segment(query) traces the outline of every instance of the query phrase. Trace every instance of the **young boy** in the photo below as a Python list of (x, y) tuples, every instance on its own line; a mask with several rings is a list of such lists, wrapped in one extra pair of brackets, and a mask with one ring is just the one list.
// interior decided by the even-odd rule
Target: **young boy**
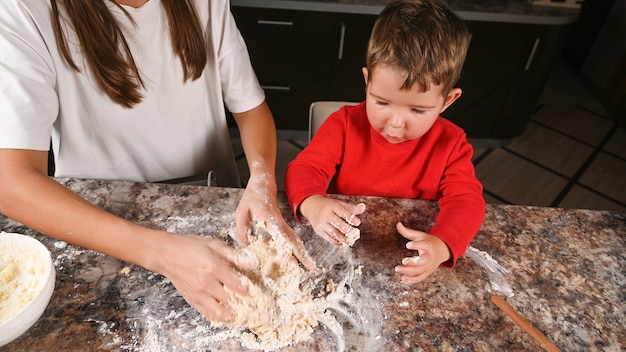
[(460, 75), (468, 44), (468, 31), (462, 20), (443, 3), (425, 0), (399, 0), (387, 5), (375, 23), (367, 49), (367, 66), (363, 70), (366, 86), (366, 101), (356, 106), (345, 106), (330, 116), (320, 128), (310, 143), (288, 166), (285, 180), (288, 199), (298, 220), (310, 222), (317, 234), (337, 245), (349, 244), (365, 206), (349, 204), (328, 198), (328, 193), (437, 200), (440, 208), (435, 224), (428, 233), (407, 228), (400, 221), (396, 227), (399, 233), (410, 241), (405, 247), (415, 251), (416, 256), (405, 258), (395, 269), (404, 282), (420, 282), (440, 266), (453, 267), (482, 225), (485, 209), (481, 183), (476, 178), (472, 161), (473, 150), (462, 129), (439, 115), (461, 96), (461, 89), (454, 87)]

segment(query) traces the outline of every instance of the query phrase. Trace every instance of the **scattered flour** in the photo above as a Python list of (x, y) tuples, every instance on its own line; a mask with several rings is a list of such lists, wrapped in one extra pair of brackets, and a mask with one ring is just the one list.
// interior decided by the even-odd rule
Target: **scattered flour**
[[(346, 238), (346, 243), (342, 244), (345, 246), (352, 246), (354, 245), (356, 241), (360, 239), (360, 230), (358, 227), (354, 226), (352, 229), (345, 234)], [(361, 214), (365, 209), (365, 207), (366, 207), (364, 203), (358, 203), (357, 206), (360, 210)], [(355, 217), (356, 218), (357, 214), (353, 214), (349, 217), (348, 222), (349, 224), (353, 224), (352, 223)]]
[[(348, 248), (334, 247), (320, 263), (326, 263), (326, 269), (321, 265), (313, 272), (305, 270), (294, 256), (284, 254), (265, 230), (257, 227), (250, 237), (250, 244), (244, 251), (257, 257), (260, 264), (257, 269), (242, 272), (255, 292), (253, 300), (234, 296), (236, 321), (229, 324), (208, 322), (190, 306), (172, 312), (163, 310), (163, 302), (158, 299), (158, 294), (145, 292), (141, 295), (145, 308), (140, 312), (129, 312), (129, 316), (135, 316), (144, 331), (133, 344), (132, 351), (161, 351), (214, 350), (245, 351), (254, 350), (273, 351), (291, 346), (295, 347), (302, 343), (312, 343), (316, 346), (327, 346), (324, 350), (342, 351), (369, 347), (376, 349), (382, 348), (380, 334), (383, 317), (374, 299), (366, 292), (356, 292), (354, 288), (359, 286), (355, 279), (362, 274), (362, 266), (354, 267)], [(231, 238), (234, 227), (227, 229)], [(254, 301), (257, 296), (262, 297), (260, 301)], [(271, 303), (267, 302), (266, 297), (271, 297)]]
[[(231, 327), (248, 329), (241, 334), (242, 343), (245, 347), (253, 349), (273, 350), (301, 342), (310, 337), (320, 320), (339, 335), (343, 330), (327, 311), (326, 303), (323, 298), (313, 296), (313, 292), (319, 280), (311, 280), (311, 274), (301, 267), (296, 258), (281, 251), (280, 247), (262, 227), (256, 226), (256, 235), (250, 236), (250, 245), (244, 250), (257, 257), (260, 264), (255, 270), (244, 272), (252, 290), (250, 297), (242, 297), (231, 292), (231, 298), (234, 302), (234, 313), (236, 321)], [(339, 287), (331, 278), (326, 283), (326, 292), (335, 293)], [(222, 326), (222, 324), (211, 323), (215, 326)]]
[(352, 227), (350, 231), (349, 231), (345, 234), (346, 238), (346, 243), (342, 244), (345, 246), (353, 246), (355, 242), (359, 239), (360, 239), (360, 229), (356, 227)]
[[(105, 347), (122, 351), (145, 352), (162, 352), (200, 350), (243, 351), (257, 350), (272, 351), (283, 348), (314, 345), (319, 349), (341, 351), (368, 348), (379, 349), (383, 348), (380, 336), (383, 318), (375, 298), (366, 290), (359, 289), (363, 266), (353, 264), (349, 248), (331, 246), (317, 236), (310, 236), (310, 246), (322, 256), (317, 258), (318, 268), (312, 272), (305, 270), (294, 256), (285, 254), (262, 228), (251, 234), (251, 245), (242, 251), (259, 258), (259, 269), (242, 272), (257, 297), (263, 297), (260, 304), (242, 301), (236, 310), (241, 312), (251, 308), (247, 313), (238, 314), (236, 321), (228, 325), (211, 323), (192, 307), (187, 304), (166, 278), (141, 268), (129, 270), (120, 262), (100, 271), (125, 274), (122, 279), (117, 275), (102, 275), (98, 277), (99, 287), (108, 287), (112, 284), (118, 285), (124, 303), (125, 320), (115, 324), (96, 315), (90, 321), (99, 324), (98, 333), (110, 337)], [(234, 226), (231, 213), (212, 211), (212, 216), (169, 217), (160, 226), (175, 233), (208, 233), (227, 241), (233, 238)], [(101, 255), (60, 241), (53, 246), (61, 251), (54, 260), (59, 270), (72, 266), (73, 277), (83, 277), (90, 266), (86, 266), (92, 256)], [(231, 225), (214, 234), (214, 222)], [(306, 238), (308, 231), (300, 236)]]
[(508, 270), (500, 265), (496, 260), (487, 253), (479, 250), (469, 245), (466, 252), (466, 256), (475, 263), (483, 268), (487, 271), (492, 289), (497, 293), (511, 298), (514, 295), (513, 290), (509, 283), (506, 280), (505, 275), (508, 274)]

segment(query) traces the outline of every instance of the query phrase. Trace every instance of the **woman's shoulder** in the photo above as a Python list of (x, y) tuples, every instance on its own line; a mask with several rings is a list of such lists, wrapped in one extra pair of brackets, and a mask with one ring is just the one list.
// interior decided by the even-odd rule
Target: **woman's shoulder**
[(50, 1), (34, 0), (2, 0), (0, 3), (0, 16), (3, 26), (9, 23), (6, 21), (10, 19), (13, 23), (21, 22), (30, 17), (39, 18), (45, 18), (47, 21), (50, 17), (50, 10), (51, 8)]
[(213, 17), (220, 18), (224, 15), (230, 13), (230, 1), (224, 0), (217, 1), (197, 0), (192, 1), (199, 15), (204, 18), (207, 14)]
[[(37, 17), (44, 16), (42, 17), (50, 18), (50, 12), (51, 6), (50, 1), (34, 0), (2, 0), (0, 3), (0, 16), (9, 15), (15, 15), (22, 14)], [(19, 21), (22, 17), (13, 17), (14, 20)]]
[(52, 22), (50, 1), (36, 0), (0, 0), (0, 56), (5, 57), (20, 57), (18, 51), (23, 50), (29, 51), (33, 49), (42, 51), (46, 51), (43, 42), (49, 40), (54, 40)]

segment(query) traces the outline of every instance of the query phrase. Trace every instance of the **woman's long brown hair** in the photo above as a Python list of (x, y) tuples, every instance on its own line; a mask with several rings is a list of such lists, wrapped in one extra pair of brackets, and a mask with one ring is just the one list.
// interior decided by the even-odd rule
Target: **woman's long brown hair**
[[(144, 88), (144, 83), (119, 25), (104, 3), (111, 0), (50, 0), (52, 7), (53, 26), (58, 45), (64, 58), (73, 69), (80, 72), (70, 53), (62, 24), (64, 22), (71, 25), (77, 36), (86, 62), (101, 89), (115, 102), (130, 109), (142, 100), (143, 96), (140, 90)], [(197, 14), (191, 0), (161, 0), (167, 15), (174, 52), (180, 59), (183, 68), (184, 80), (200, 78), (207, 62), (207, 53), (203, 31)], [(58, 7), (62, 6), (67, 18), (63, 17)], [(118, 5), (126, 14), (132, 21), (131, 15)]]

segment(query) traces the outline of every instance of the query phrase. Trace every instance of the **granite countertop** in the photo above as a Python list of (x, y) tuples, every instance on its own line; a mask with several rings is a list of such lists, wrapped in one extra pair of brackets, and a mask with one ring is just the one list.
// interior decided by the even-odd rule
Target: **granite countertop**
[[(460, 17), (466, 20), (523, 23), (543, 24), (548, 25), (562, 25), (572, 23), (577, 19), (580, 13), (579, 9), (533, 5), (529, 0), (446, 0), (451, 9), (457, 13)], [(231, 0), (231, 6), (297, 10), (378, 15), (391, 0)]]
[[(302, 237), (324, 275), (337, 282), (346, 277), (346, 300), (328, 302), (328, 310), (340, 326), (319, 324), (310, 339), (294, 346), (285, 347), (282, 351), (301, 351), (368, 350), (403, 351), (539, 351), (539, 345), (490, 301), (493, 289), (485, 270), (464, 256), (454, 269), (439, 269), (420, 284), (401, 284), (393, 269), (408, 253), (394, 226), (397, 220), (424, 231), (433, 223), (438, 208), (435, 202), (369, 197), (343, 197), (355, 202), (362, 200), (368, 207), (361, 226), (361, 239), (351, 248), (336, 248), (313, 235), (311, 229), (295, 223), (284, 196), (280, 194), (281, 209), (287, 220)], [(492, 258), (507, 271), (505, 277), (515, 295), (505, 300), (563, 351), (623, 351), (626, 346), (626, 258), (625, 254), (626, 214), (612, 212), (503, 205), (488, 205), (485, 223), (470, 246)], [(238, 339), (224, 329), (213, 328), (184, 301), (165, 278), (133, 265), (44, 236), (10, 219), (0, 216), (0, 230), (30, 235), (42, 241), (52, 253), (57, 273), (56, 286), (49, 305), (37, 323), (20, 338), (0, 349), (4, 351), (184, 351), (211, 350), (245, 351)], [(232, 226), (234, 210), (241, 195), (242, 189), (73, 179), (56, 179), (82, 197), (108, 211), (146, 226), (182, 233), (195, 233), (207, 236), (223, 236), (224, 230)]]

